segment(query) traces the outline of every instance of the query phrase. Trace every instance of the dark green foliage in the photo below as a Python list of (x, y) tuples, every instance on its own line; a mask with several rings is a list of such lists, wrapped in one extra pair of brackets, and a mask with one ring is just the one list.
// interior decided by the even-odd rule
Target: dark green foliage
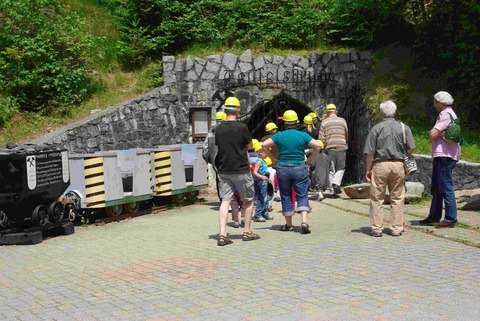
[(407, 36), (411, 36), (411, 27), (405, 18), (404, 14), (407, 5), (407, 1), (391, 0), (333, 0), (329, 9), (329, 17), (328, 22), (325, 26), (330, 41), (354, 46), (358, 48), (367, 48), (379, 47), (397, 41), (405, 41)]
[(165, 54), (176, 54), (188, 47), (200, 44), (206, 47), (217, 46), (222, 47), (229, 46), (248, 47), (258, 45), (264, 48), (302, 48), (314, 47), (324, 40), (322, 25), (324, 23), (327, 4), (327, 0), (268, 0), (264, 1), (252, 0), (236, 0), (228, 1), (210, 0), (192, 1), (158, 0), (132, 1), (106, 0), (101, 2), (108, 6), (117, 18), (122, 35), (120, 50), (123, 55), (124, 64), (136, 66), (140, 65), (150, 58), (155, 58)]
[(189, 8), (194, 1), (149, 0), (143, 1), (133, 1), (105, 0), (99, 2), (109, 8), (114, 15), (121, 33), (118, 48), (123, 65), (127, 67), (137, 67), (142, 65), (150, 58), (160, 58), (164, 52), (172, 51), (179, 52), (189, 41), (189, 27), (188, 18), (190, 14)]
[(480, 26), (478, 18), (480, 14), (480, 2), (473, 0), (437, 0), (430, 4), (426, 15), (422, 17), (417, 27), (418, 37), (415, 45), (420, 56), (419, 65), (427, 66), (432, 74), (439, 75), (446, 75), (449, 88), (438, 88), (438, 90), (447, 90), (451, 92), (456, 100), (464, 102), (459, 110), (463, 119), (475, 118), (474, 120), (463, 124), (467, 127), (479, 126), (478, 117), (474, 117), (480, 112), (480, 69), (478, 65), (478, 57), (480, 57)]
[[(75, 104), (84, 100), (93, 89), (88, 69), (109, 70), (117, 68), (119, 59), (123, 67), (132, 68), (147, 67), (143, 82), (157, 86), (163, 81), (156, 65), (163, 55), (178, 54), (189, 48), (219, 48), (223, 50), (243, 48), (266, 50), (273, 49), (318, 49), (325, 44), (362, 49), (374, 49), (398, 41), (408, 45), (414, 42), (420, 57), (419, 68), (427, 65), (429, 72), (446, 77), (450, 88), (435, 88), (452, 92), (457, 103), (462, 102), (459, 112), (462, 120), (473, 118), (478, 127), (478, 117), (472, 117), (480, 112), (480, 69), (475, 62), (480, 55), (480, 31), (477, 17), (480, 12), (480, 3), (473, 0), (200, 0), (78, 0), (83, 6), (87, 3), (102, 6), (102, 12), (114, 17), (116, 26), (105, 24), (115, 30), (115, 37), (85, 27), (85, 22), (63, 5), (64, 0), (0, 0), (0, 127), (4, 124), (11, 113), (21, 109), (35, 109), (56, 106), (60, 104)], [(411, 83), (392, 82), (379, 78), (379, 84), (371, 89), (376, 100), (391, 92), (397, 101), (408, 100)], [(96, 26), (102, 30), (102, 25), (90, 20), (89, 27)], [(472, 122), (465, 122), (461, 126), (473, 127)], [(415, 120), (423, 111), (419, 109), (415, 114)], [(89, 33), (96, 35), (93, 40)]]
[(83, 22), (75, 15), (65, 10), (60, 0), (1, 0), (0, 5), (0, 91), (2, 95), (0, 99), (0, 122), (10, 112), (19, 108), (28, 110), (41, 108), (56, 103), (74, 104), (82, 101), (88, 95), (90, 83), (87, 74), (85, 51), (89, 44), (89, 39), (79, 31)]

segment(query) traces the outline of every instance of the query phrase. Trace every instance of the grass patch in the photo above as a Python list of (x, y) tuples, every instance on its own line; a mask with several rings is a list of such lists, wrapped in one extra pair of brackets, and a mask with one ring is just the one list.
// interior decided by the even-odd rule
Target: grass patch
[(206, 46), (202, 45), (196, 45), (188, 48), (178, 55), (177, 54), (177, 59), (184, 59), (188, 56), (197, 57), (204, 57), (216, 54), (222, 55), (227, 52), (240, 56), (248, 50), (251, 50), (252, 56), (256, 57), (265, 55), (290, 56), (308, 57), (312, 53), (326, 53), (324, 52), (346, 53), (350, 52), (350, 49), (345, 47), (336, 47), (321, 45), (315, 48), (298, 50), (275, 48), (265, 48), (261, 45), (251, 45), (253, 46), (248, 48), (240, 47), (226, 47), (211, 45)]
[(40, 113), (28, 112), (14, 114), (11, 120), (4, 128), (0, 130), (0, 146), (5, 146), (6, 143), (11, 142), (21, 143), (30, 141), (49, 132), (72, 123), (77, 122), (89, 116), (93, 110), (104, 109), (111, 106), (133, 98), (152, 89), (152, 83), (146, 80), (145, 70), (149, 70), (149, 66), (141, 70), (133, 72), (124, 72), (119, 70), (114, 73), (107, 73), (102, 76), (102, 81), (103, 91), (94, 94), (90, 99), (79, 105), (75, 105), (61, 106), (49, 112)]
[[(463, 134), (465, 142), (462, 146), (461, 160), (472, 162), (480, 163), (480, 157), (479, 134), (472, 131), (465, 131)], [(430, 155), (432, 143), (429, 138), (429, 131), (433, 126), (433, 122), (430, 128), (425, 125), (415, 125), (415, 127), (411, 126), (413, 136), (414, 136), (416, 147), (415, 153), (417, 154)]]
[[(366, 90), (365, 101), (368, 105), (370, 116), (376, 123), (382, 119), (379, 108), (380, 103), (386, 100), (391, 100), (395, 102), (398, 108), (396, 118), (410, 126), (416, 145), (415, 154), (431, 155), (431, 143), (429, 137), (429, 132), (433, 127), (435, 120), (431, 115), (437, 115), (432, 106), (429, 111), (424, 102), (417, 97), (429, 97), (433, 91), (433, 84), (438, 81), (434, 79), (425, 79), (414, 66), (411, 53), (400, 50), (396, 47), (378, 51), (373, 58), (372, 69), (373, 73)], [(479, 133), (463, 127), (465, 143), (462, 147), (461, 161), (480, 162)], [(460, 115), (461, 110), (456, 110), (461, 119), (468, 119)]]

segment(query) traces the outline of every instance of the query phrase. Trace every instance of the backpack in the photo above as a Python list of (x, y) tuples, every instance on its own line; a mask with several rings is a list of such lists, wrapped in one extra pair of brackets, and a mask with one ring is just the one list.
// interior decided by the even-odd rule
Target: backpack
[(445, 131), (443, 138), (448, 141), (455, 143), (459, 143), (461, 146), (464, 142), (464, 140), (461, 133), (461, 127), (459, 118), (454, 119), (451, 113), (448, 113), (451, 119), (451, 124), (449, 125)]
[(208, 163), (213, 165), (215, 170), (216, 170), (214, 165), (216, 156), (218, 152), (218, 148), (215, 144), (215, 138), (214, 134), (210, 133), (209, 133), (206, 138), (203, 144), (202, 149), (202, 156), (204, 160)]

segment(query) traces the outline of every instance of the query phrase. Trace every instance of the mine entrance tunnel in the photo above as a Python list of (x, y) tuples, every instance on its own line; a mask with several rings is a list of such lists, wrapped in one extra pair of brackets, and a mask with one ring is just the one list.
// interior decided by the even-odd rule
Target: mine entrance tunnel
[[(346, 169), (342, 185), (361, 182), (363, 175), (363, 152), (364, 140), (366, 136), (365, 132), (368, 133), (368, 129), (363, 128), (359, 128), (359, 120), (361, 115), (365, 116), (366, 112), (365, 108), (362, 104), (358, 105), (361, 100), (360, 93), (354, 87), (351, 94), (344, 104), (338, 106), (338, 115), (346, 120), (349, 134), (347, 143), (349, 147), (347, 152)], [(240, 117), (240, 121), (247, 125), (253, 138), (260, 140), (265, 134), (265, 125), (270, 122), (274, 122), (278, 127), (280, 131), (284, 130), (283, 122), (279, 119), (285, 111), (290, 109), (296, 112), (301, 123), (306, 115), (312, 111), (307, 105), (289, 96), (282, 91), (279, 95), (275, 96), (272, 100), (259, 103), (248, 113)]]
[(281, 118), (286, 110), (295, 110), (301, 123), (306, 115), (312, 111), (308, 106), (297, 100), (296, 100), (281, 92), (279, 95), (275, 96), (272, 100), (259, 103), (247, 114), (242, 116), (239, 120), (247, 125), (253, 138), (260, 140), (262, 137), (266, 135), (265, 129), (265, 125), (270, 122), (276, 123), (280, 132), (285, 129)]

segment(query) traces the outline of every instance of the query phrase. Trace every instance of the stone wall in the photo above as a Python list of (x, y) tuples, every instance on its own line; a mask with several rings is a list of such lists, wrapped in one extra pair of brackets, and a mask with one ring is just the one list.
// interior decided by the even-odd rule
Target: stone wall
[(202, 58), (193, 58), (189, 56), (184, 60), (178, 60), (171, 56), (163, 57), (163, 71), (165, 86), (171, 94), (175, 95), (188, 107), (193, 107), (199, 104), (212, 107), (212, 111), (219, 108), (228, 94), (233, 94), (241, 100), (243, 108), (240, 115), (247, 114), (256, 106), (266, 100), (270, 100), (282, 91), (289, 96), (300, 101), (311, 108), (321, 110), (329, 103), (335, 103), (343, 107), (352, 94), (352, 89), (362, 83), (362, 76), (366, 76), (371, 59), (371, 52), (359, 52), (352, 50), (347, 53), (333, 53), (311, 54), (307, 57), (291, 56), (266, 56), (252, 57), (250, 50), (239, 56), (229, 53), (222, 55), (213, 55)]
[[(182, 61), (170, 56), (164, 57), (163, 62), (165, 85), (137, 98), (114, 106), (92, 115), (86, 120), (59, 129), (31, 142), (37, 144), (45, 144), (79, 153), (142, 147), (146, 148), (162, 145), (185, 143), (191, 140), (191, 113), (194, 108), (211, 108), (213, 118), (216, 110), (220, 107), (227, 95), (233, 94), (240, 98), (243, 107), (241, 114), (248, 116), (257, 105), (274, 98), (282, 92), (286, 95), (321, 113), (327, 103), (334, 102), (339, 108), (339, 113), (348, 120), (350, 133), (348, 164), (353, 167), (349, 169), (353, 174), (345, 181), (358, 182), (363, 180), (365, 166), (363, 154), (364, 139), (372, 125), (369, 120), (367, 107), (363, 104), (363, 83), (368, 80), (370, 57), (370, 53), (351, 51), (347, 53), (334, 53), (312, 54), (307, 58), (294, 56), (262, 56), (253, 58), (249, 50), (240, 56), (228, 53), (200, 58), (188, 57)], [(480, 165), (460, 161), (454, 171), (454, 189), (467, 189), (480, 187)], [(419, 172), (407, 180), (421, 182), (429, 189), (431, 176), (431, 157), (418, 155)]]
[(190, 127), (188, 111), (178, 101), (177, 97), (164, 92), (165, 88), (161, 87), (151, 92), (126, 102), (111, 107), (105, 110), (93, 114), (85, 120), (62, 128), (41, 137), (31, 142), (35, 144), (44, 144), (66, 149), (71, 152), (82, 153), (109, 150), (136, 148), (147, 148), (162, 145), (176, 144), (188, 142), (190, 134)]
[[(345, 106), (349, 105), (351, 115), (365, 114), (365, 110), (361, 112), (352, 112), (358, 107), (351, 102), (362, 100), (360, 88), (361, 76), (366, 75), (370, 59), (370, 52), (361, 52), (310, 54), (309, 58), (294, 56), (262, 56), (253, 58), (249, 50), (240, 56), (228, 53), (200, 58), (188, 57), (182, 61), (170, 56), (163, 57), (164, 85), (151, 92), (98, 113), (81, 122), (59, 129), (31, 142), (67, 149), (72, 152), (89, 152), (180, 143), (188, 142), (192, 132), (191, 123), (191, 112), (198, 107), (210, 109), (212, 120), (216, 111), (220, 108), (228, 95), (234, 95), (240, 99), (242, 104), (241, 115), (245, 116), (258, 105), (275, 97), (281, 93), (298, 101), (312, 109), (317, 109), (320, 113), (327, 103), (337, 103), (340, 114), (345, 111)], [(352, 123), (353, 128), (363, 128), (367, 131), (366, 123), (360, 126)], [(357, 121), (366, 121), (365, 117)]]
[[(480, 164), (462, 161), (459, 161), (453, 171), (453, 184), (454, 190), (475, 189), (480, 187)], [(415, 156), (417, 160), (418, 171), (414, 174), (406, 179), (407, 181), (420, 182), (425, 185), (425, 192), (430, 193), (433, 162), (430, 156), (416, 154)]]

